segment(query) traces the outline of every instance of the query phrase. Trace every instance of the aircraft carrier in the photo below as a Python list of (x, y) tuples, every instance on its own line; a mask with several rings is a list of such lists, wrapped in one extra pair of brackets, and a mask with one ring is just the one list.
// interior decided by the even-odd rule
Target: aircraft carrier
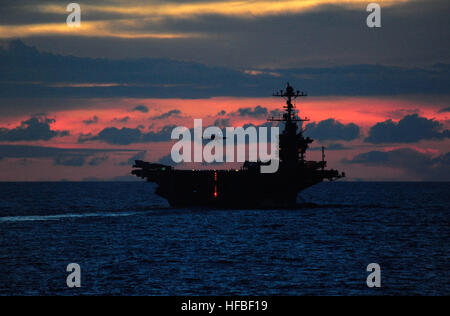
[(271, 117), (269, 121), (283, 123), (284, 127), (279, 136), (279, 169), (274, 173), (260, 173), (262, 162), (252, 162), (246, 161), (240, 169), (226, 170), (184, 170), (157, 163), (152, 163), (136, 160), (132, 174), (157, 184), (156, 194), (168, 200), (172, 207), (194, 206), (220, 208), (277, 208), (294, 207), (297, 203), (297, 197), (299, 192), (324, 180), (334, 180), (345, 177), (345, 173), (341, 173), (333, 169), (326, 169), (327, 164), (322, 146), (322, 161), (308, 161), (305, 154), (313, 140), (304, 136), (304, 130), (299, 126), (299, 122), (308, 120), (298, 118), (293, 101), (298, 98), (307, 96), (304, 92), (296, 91), (288, 83), (286, 88), (273, 94), (274, 97), (284, 98), (286, 102), (282, 116), (278, 118)]

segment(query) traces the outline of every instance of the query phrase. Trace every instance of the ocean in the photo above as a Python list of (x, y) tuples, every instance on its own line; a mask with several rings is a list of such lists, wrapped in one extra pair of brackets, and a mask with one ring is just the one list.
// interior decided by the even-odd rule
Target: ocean
[[(322, 183), (302, 192), (299, 197), (299, 209), (246, 210), (174, 209), (153, 193), (155, 185), (143, 182), (63, 182), (59, 183), (0, 183), (0, 295), (325, 295), (450, 295), (450, 289), (450, 183), (400, 183), (342, 182)], [(81, 288), (69, 288), (66, 283), (68, 263), (78, 263), (81, 268)], [(369, 288), (365, 282), (369, 273), (365, 270), (370, 263), (377, 263), (381, 269), (381, 288)]]

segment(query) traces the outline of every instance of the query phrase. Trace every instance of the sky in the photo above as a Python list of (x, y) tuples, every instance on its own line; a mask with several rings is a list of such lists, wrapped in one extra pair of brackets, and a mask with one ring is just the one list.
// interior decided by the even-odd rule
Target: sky
[(66, 25), (68, 1), (47, 0), (35, 1), (18, 0), (0, 2), (0, 181), (83, 181), (132, 180), (130, 173), (134, 159), (167, 162), (171, 147), (170, 134), (175, 126), (193, 127), (193, 119), (202, 118), (205, 126), (226, 126), (265, 125), (267, 117), (279, 114), (284, 101), (270, 96), (289, 82), (297, 89), (307, 92), (308, 96), (295, 101), (299, 115), (310, 120), (302, 125), (306, 135), (315, 139), (306, 159), (321, 160), (320, 146), (325, 146), (328, 166), (346, 172), (349, 181), (450, 181), (450, 59), (448, 1), (428, 0), (380, 1), (382, 28), (369, 28), (366, 24), (368, 1), (335, 1), (331, 0), (231, 1), (179, 0), (171, 1), (133, 0), (81, 1), (81, 28), (71, 28)]

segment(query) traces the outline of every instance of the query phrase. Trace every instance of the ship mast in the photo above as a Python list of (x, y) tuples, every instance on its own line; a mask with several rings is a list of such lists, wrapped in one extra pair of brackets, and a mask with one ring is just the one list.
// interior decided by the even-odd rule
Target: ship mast
[(272, 118), (267, 121), (277, 121), (290, 122), (305, 121), (310, 120), (306, 118), (302, 119), (295, 117), (295, 110), (294, 112), (295, 107), (292, 103), (292, 100), (294, 100), (298, 97), (303, 97), (307, 96), (307, 94), (298, 90), (295, 92), (291, 85), (287, 81), (287, 86), (285, 91), (281, 90), (278, 92), (272, 94), (272, 96), (277, 97), (282, 97), (286, 99), (286, 106), (284, 106), (286, 112), (283, 116), (283, 118)]
[(297, 122), (309, 121), (309, 118), (300, 118), (296, 116), (295, 107), (292, 103), (292, 101), (299, 97), (304, 97), (308, 94), (297, 90), (296, 92), (288, 82), (286, 89), (273, 94), (274, 97), (283, 97), (286, 101), (286, 106), (284, 106), (285, 112), (281, 118), (276, 118), (272, 117), (267, 121), (276, 122), (285, 122), (285, 127), (280, 137), (280, 160), (285, 167), (289, 170), (298, 166), (298, 164), (304, 165), (305, 159), (305, 152), (312, 140), (308, 138), (304, 138), (302, 134), (303, 130), (297, 133), (298, 125), (297, 127)]

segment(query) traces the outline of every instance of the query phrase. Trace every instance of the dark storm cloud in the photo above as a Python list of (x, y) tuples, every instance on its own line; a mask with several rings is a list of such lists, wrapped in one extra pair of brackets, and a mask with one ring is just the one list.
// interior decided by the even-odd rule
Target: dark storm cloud
[(344, 140), (348, 141), (353, 140), (359, 137), (360, 133), (360, 127), (353, 123), (344, 124), (331, 118), (330, 119), (324, 120), (317, 123), (311, 123), (306, 125), (305, 135), (311, 137), (320, 141), (327, 140)]
[(95, 124), (99, 122), (99, 118), (96, 116), (93, 117), (86, 120), (83, 120), (83, 123), (87, 125)]
[(21, 141), (28, 141), (49, 140), (56, 137), (61, 137), (70, 135), (68, 131), (56, 131), (51, 129), (51, 124), (55, 122), (55, 120), (50, 118), (42, 117), (33, 117), (25, 121), (22, 121), (20, 126), (12, 129), (4, 128), (0, 128), (0, 141), (12, 142)]
[(424, 117), (420, 117), (417, 113), (412, 115), (407, 115), (397, 123), (391, 120), (378, 123), (370, 128), (368, 137), (364, 140), (367, 142), (376, 144), (383, 143), (410, 143), (419, 141), (425, 139), (442, 139), (450, 137), (450, 130), (443, 130), (443, 125), (439, 122), (433, 119), (428, 119)]
[(450, 112), (450, 107), (445, 107), (447, 108), (443, 108), (438, 111), (438, 113), (443, 113)]
[(160, 131), (156, 132), (151, 131), (146, 133), (142, 132), (137, 128), (123, 128), (119, 129), (115, 127), (108, 127), (99, 132), (97, 135), (93, 135), (89, 134), (80, 136), (78, 142), (83, 143), (89, 141), (99, 141), (111, 144), (120, 145), (127, 145), (135, 143), (160, 142), (171, 141), (171, 132), (177, 126), (171, 125), (167, 126), (163, 127)]
[[(294, 68), (276, 70), (281, 76), (275, 77), (267, 74), (251, 75), (245, 72), (222, 67), (211, 67), (195, 63), (161, 59), (119, 60), (93, 59), (54, 55), (40, 52), (25, 45), (19, 41), (11, 43), (12, 49), (0, 51), (0, 67), (3, 71), (0, 87), (0, 98), (21, 98), (25, 97), (42, 98), (62, 97), (69, 99), (76, 97), (162, 97), (204, 98), (215, 96), (265, 96), (288, 80), (296, 87), (304, 89), (311, 95), (389, 95), (415, 93), (441, 94), (450, 93), (450, 65), (440, 64), (426, 68), (404, 68), (376, 65), (358, 65), (322, 68)], [(259, 112), (254, 110), (246, 114), (255, 115), (266, 114), (262, 106)], [(136, 106), (135, 110), (143, 112), (149, 109), (144, 106)], [(67, 106), (73, 106), (74, 100), (68, 100)], [(7, 102), (0, 104), (0, 108), (9, 106)], [(105, 86), (97, 83), (112, 83)], [(33, 109), (33, 103), (27, 106)]]
[(138, 111), (144, 113), (148, 113), (149, 111), (148, 107), (144, 105), (139, 105), (135, 107), (131, 110), (134, 111)]
[(171, 110), (167, 112), (160, 115), (155, 116), (150, 118), (152, 120), (156, 120), (165, 119), (170, 117), (179, 116), (181, 113), (181, 111), (176, 109), (175, 110)]
[(402, 169), (408, 173), (422, 178), (422, 180), (441, 181), (450, 181), (450, 151), (437, 157), (432, 157), (431, 155), (407, 148), (401, 148), (396, 150), (386, 151), (373, 151), (360, 154), (349, 160), (344, 160), (345, 163), (369, 165), (370, 166), (375, 166), (390, 167)]

